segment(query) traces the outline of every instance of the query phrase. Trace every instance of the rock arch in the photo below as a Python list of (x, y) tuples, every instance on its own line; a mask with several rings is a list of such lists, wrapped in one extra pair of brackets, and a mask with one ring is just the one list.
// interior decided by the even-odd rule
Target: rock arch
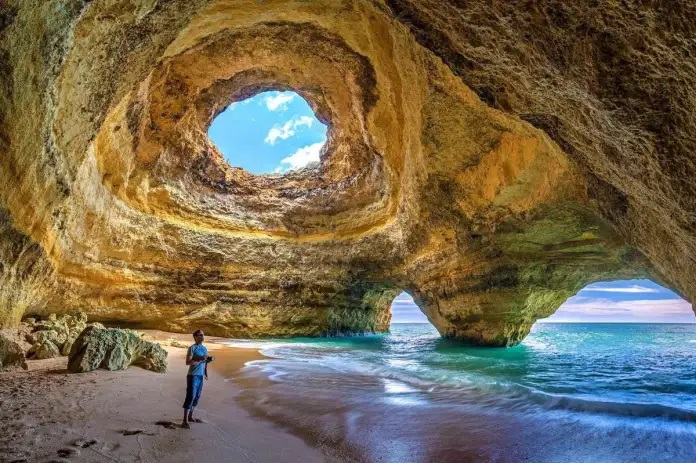
[[(545, 317), (582, 286), (600, 279), (647, 276), (663, 281), (693, 302), (696, 238), (694, 103), (690, 90), (696, 82), (696, 71), (688, 59), (694, 25), (678, 20), (693, 13), (687, 3), (653, 16), (663, 35), (654, 35), (625, 10), (602, 5), (602, 13), (622, 20), (600, 32), (594, 14), (550, 0), (531, 8), (513, 3), (492, 7), (484, 2), (427, 4), (407, 1), (300, 1), (268, 2), (213, 0), (50, 2), (9, 0), (0, 7), (0, 116), (0, 195), (3, 274), (21, 268), (22, 284), (6, 284), (2, 291), (31, 291), (33, 299), (20, 313), (85, 309), (93, 319), (125, 320), (147, 326), (186, 330), (201, 325), (213, 334), (237, 336), (319, 335), (381, 331), (388, 328), (388, 306), (398, 288), (407, 288), (442, 334), (487, 345), (510, 345), (520, 341), (536, 318)], [(229, 167), (205, 136), (207, 124), (224, 105), (270, 88), (298, 91), (331, 127), (320, 170), (259, 178)], [(585, 31), (583, 62), (563, 31), (569, 27)], [(16, 323), (18, 310), (6, 303), (0, 310), (1, 323)], [(27, 266), (18, 256), (31, 247), (36, 265)], [(644, 74), (646, 54), (653, 57), (651, 72)]]

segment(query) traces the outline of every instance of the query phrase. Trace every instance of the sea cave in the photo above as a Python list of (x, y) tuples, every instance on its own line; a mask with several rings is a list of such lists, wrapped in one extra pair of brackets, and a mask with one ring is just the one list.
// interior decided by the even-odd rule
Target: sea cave
[[(388, 333), (394, 299), (405, 292), (443, 338), (486, 348), (519, 346), (537, 321), (552, 316), (567, 300), (592, 283), (647, 278), (671, 290), (693, 306), (696, 299), (696, 64), (696, 3), (688, 1), (649, 5), (638, 2), (600, 2), (592, 7), (555, 0), (498, 2), (235, 0), (5, 0), (0, 5), (0, 326), (9, 331), (28, 318), (39, 320), (80, 312), (92, 323), (180, 333), (203, 329), (207, 336), (231, 338), (313, 338)], [(306, 163), (287, 162), (256, 169), (236, 162), (215, 139), (217, 119), (231, 107), (271, 93), (306, 104), (309, 118), (278, 129), (273, 142), (300, 125), (322, 128), (322, 137), (307, 142)]]

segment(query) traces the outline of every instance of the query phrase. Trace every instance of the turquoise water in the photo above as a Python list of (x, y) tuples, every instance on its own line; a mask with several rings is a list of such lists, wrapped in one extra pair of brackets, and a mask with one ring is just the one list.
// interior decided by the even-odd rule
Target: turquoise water
[(477, 348), (442, 339), (429, 324), (393, 325), (391, 334), (365, 337), (258, 342), (271, 361), (253, 362), (244, 369), (245, 376), (269, 378), (268, 388), (250, 400), (267, 416), (301, 429), (318, 428), (323, 439), (354, 448), (361, 461), (501, 461), (514, 461), (524, 458), (539, 461), (696, 461), (696, 325), (678, 324), (538, 324), (520, 346), (504, 349)]

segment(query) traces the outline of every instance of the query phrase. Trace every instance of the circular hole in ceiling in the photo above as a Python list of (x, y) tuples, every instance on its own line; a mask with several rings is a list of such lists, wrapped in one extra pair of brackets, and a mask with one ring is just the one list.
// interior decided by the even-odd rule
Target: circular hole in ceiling
[(319, 121), (306, 101), (297, 93), (290, 91), (268, 91), (231, 104), (214, 119), (208, 130), (208, 135), (231, 166), (240, 167), (254, 174), (283, 174), (289, 171), (305, 168), (315, 168), (319, 166), (321, 149), (326, 141), (327, 127)]

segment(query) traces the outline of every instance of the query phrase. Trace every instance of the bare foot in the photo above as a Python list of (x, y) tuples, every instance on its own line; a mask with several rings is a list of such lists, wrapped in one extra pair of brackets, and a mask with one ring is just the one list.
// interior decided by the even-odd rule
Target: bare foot
[(204, 420), (199, 418), (189, 418), (190, 423), (191, 422), (200, 423), (204, 423)]
[(188, 422), (182, 422), (182, 423), (181, 427), (185, 429), (190, 429), (190, 426)]

